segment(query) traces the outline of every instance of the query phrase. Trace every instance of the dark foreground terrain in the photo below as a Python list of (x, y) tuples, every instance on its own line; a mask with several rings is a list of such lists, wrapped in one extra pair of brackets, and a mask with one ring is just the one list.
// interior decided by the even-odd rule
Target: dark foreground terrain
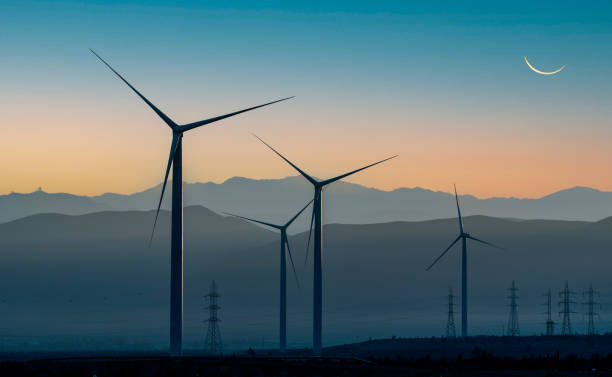
[(325, 353), (338, 357), (352, 357), (364, 359), (389, 359), (414, 360), (428, 358), (434, 360), (452, 360), (460, 357), (465, 360), (491, 356), (502, 359), (513, 359), (517, 360), (529, 358), (550, 359), (560, 359), (571, 358), (590, 359), (596, 356), (606, 356), (612, 353), (612, 335), (606, 335), (536, 336), (477, 336), (466, 338), (446, 338), (442, 337), (420, 338), (402, 338), (380, 339), (325, 348)]
[(427, 358), (409, 361), (396, 359), (377, 359), (365, 360), (345, 358), (329, 358), (295, 357), (289, 358), (267, 357), (230, 357), (220, 358), (186, 357), (175, 359), (164, 357), (104, 357), (36, 360), (4, 362), (0, 366), (0, 375), (4, 377), (15, 376), (95, 376), (99, 377), (114, 376), (238, 376), (365, 376), (530, 376), (612, 376), (612, 357), (583, 359), (575, 357), (538, 359), (532, 358), (516, 360), (494, 358), (488, 354), (478, 358), (469, 360), (462, 359), (433, 361)]
[(308, 350), (292, 350), (284, 357), (271, 350), (258, 350), (218, 357), (208, 357), (197, 351), (188, 351), (185, 357), (172, 359), (159, 352), (103, 352), (87, 351), (65, 352), (20, 352), (0, 354), (0, 376), (43, 376), (47, 377), (64, 376), (128, 376), (132, 377), (147, 376), (318, 376), (506, 376), (612, 376), (612, 336), (607, 334), (594, 336), (536, 336), (514, 337), (478, 336), (465, 339), (425, 338), (398, 338), (374, 340), (325, 348), (323, 357), (313, 357)]

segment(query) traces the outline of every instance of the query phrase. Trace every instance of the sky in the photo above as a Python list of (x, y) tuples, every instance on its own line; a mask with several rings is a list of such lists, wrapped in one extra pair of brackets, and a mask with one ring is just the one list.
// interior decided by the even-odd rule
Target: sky
[[(324, 179), (398, 153), (399, 158), (351, 177), (348, 181), (386, 190), (402, 187), (420, 187), (449, 192), (455, 182), (462, 192), (479, 196), (539, 197), (574, 185), (612, 190), (610, 141), (612, 137), (611, 117), (612, 9), (607, 2), (458, 1), (418, 2), (289, 1), (51, 1), (5, 0), (0, 3), (0, 108), (3, 136), (0, 140), (0, 193), (29, 192), (42, 186), (45, 191), (92, 195), (108, 192), (131, 193), (149, 188), (162, 180), (171, 140), (170, 130), (152, 111), (87, 50), (93, 48), (154, 103), (178, 123), (188, 123), (295, 94), (294, 99), (189, 132), (184, 137), (184, 180), (221, 182), (236, 175), (252, 178), (278, 178), (297, 174), (251, 135), (256, 133), (310, 174)], [(538, 69), (549, 71), (566, 64), (565, 70), (554, 76), (537, 75), (524, 64), (523, 55)]]

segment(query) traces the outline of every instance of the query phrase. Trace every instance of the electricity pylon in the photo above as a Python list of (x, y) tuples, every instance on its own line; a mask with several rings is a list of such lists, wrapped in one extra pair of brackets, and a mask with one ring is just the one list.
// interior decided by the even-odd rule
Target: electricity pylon
[(599, 298), (599, 292), (595, 291), (590, 284), (588, 291), (583, 292), (583, 297), (587, 300), (582, 304), (586, 306), (585, 315), (587, 318), (587, 335), (596, 335), (595, 322), (595, 317), (599, 315), (595, 309), (597, 305), (601, 309), (600, 303), (596, 301), (596, 298)]
[(571, 320), (570, 315), (575, 312), (571, 310), (571, 306), (576, 303), (570, 298), (576, 293), (569, 290), (568, 282), (566, 280), (564, 289), (559, 293), (560, 298), (559, 305), (561, 306), (561, 310), (559, 313), (562, 317), (562, 322), (561, 335), (572, 335)]
[(517, 301), (518, 297), (517, 293), (518, 289), (516, 286), (515, 281), (512, 281), (512, 285), (509, 289), (511, 294), (507, 297), (510, 298), (510, 302), (509, 306), (510, 306), (509, 318), (507, 328), (507, 334), (505, 335), (512, 336), (516, 336), (520, 335), (519, 325), (518, 318), (518, 303)]
[(547, 316), (546, 327), (546, 336), (550, 336), (554, 335), (554, 327), (555, 323), (552, 319), (552, 294), (550, 289), (548, 289), (548, 290), (544, 295), (546, 298), (546, 303), (543, 304), (547, 306), (547, 313), (546, 311)]
[(456, 338), (455, 322), (454, 317), (455, 317), (454, 312), (454, 298), (456, 297), (453, 293), (452, 288), (449, 288), (448, 301), (448, 315), (446, 329), (446, 338)]
[(217, 313), (220, 308), (217, 303), (217, 301), (220, 296), (217, 290), (216, 282), (213, 280), (210, 287), (210, 292), (204, 297), (208, 298), (208, 305), (206, 308), (209, 312), (209, 318), (204, 322), (208, 322), (208, 328), (205, 341), (207, 349), (210, 354), (220, 354), (223, 352), (220, 332), (219, 327), (220, 318), (218, 317)]

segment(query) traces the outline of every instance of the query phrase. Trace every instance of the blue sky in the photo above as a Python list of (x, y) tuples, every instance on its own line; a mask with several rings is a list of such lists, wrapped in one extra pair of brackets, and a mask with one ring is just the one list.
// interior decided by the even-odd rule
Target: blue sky
[[(432, 2), (379, 1), (375, 2), (187, 1), (8, 1), (0, 5), (1, 40), (0, 79), (3, 83), (0, 99), (12, 123), (22, 122), (8, 139), (34, 135), (53, 126), (63, 140), (78, 139), (74, 131), (103, 130), (95, 121), (111, 123), (123, 118), (136, 123), (154, 120), (138, 102), (93, 60), (87, 49), (94, 48), (164, 110), (179, 121), (190, 121), (242, 106), (290, 95), (298, 95), (291, 107), (278, 107), (274, 115), (254, 115), (255, 129), (240, 129), (276, 136), (271, 142), (283, 143), (290, 139), (313, 140), (315, 135), (327, 135), (330, 141), (346, 142), (349, 156), (361, 153), (369, 140), (414, 160), (408, 147), (415, 139), (427, 141), (429, 150), (443, 156), (454, 142), (477, 138), (486, 144), (532, 140), (532, 147), (558, 139), (549, 153), (587, 149), (609, 135), (611, 80), (607, 71), (612, 61), (612, 13), (607, 2)], [(550, 186), (517, 177), (516, 194), (532, 195), (579, 184), (612, 189), (612, 182), (602, 178), (603, 170), (585, 176), (562, 172), (564, 178)], [(427, 169), (440, 171), (437, 175), (412, 171), (421, 179), (389, 181), (375, 175), (360, 183), (387, 188), (406, 186), (443, 187), (455, 177), (443, 168), (443, 161), (432, 161)], [(193, 180), (221, 180), (233, 175), (248, 175), (249, 171), (228, 166), (227, 173), (212, 172), (210, 177), (191, 172)], [(522, 59), (525, 54), (535, 66), (545, 71), (568, 66), (560, 75), (545, 78), (529, 71)], [(52, 186), (60, 190), (59, 182), (48, 182), (32, 169), (30, 181), (23, 175), (23, 187)], [(157, 168), (147, 178), (128, 187), (104, 188), (110, 191), (129, 191), (159, 180)], [(483, 195), (508, 194), (493, 186), (477, 191), (482, 182), (475, 182), (472, 192)], [(459, 164), (472, 166), (488, 152), (482, 149), (477, 155), (459, 158)], [(166, 152), (160, 135), (159, 152), (153, 141), (151, 159), (163, 161)], [(48, 122), (22, 115), (33, 107), (48, 116)], [(256, 178), (284, 175), (274, 168), (251, 174)], [(61, 190), (94, 193), (96, 189), (67, 186)], [(380, 157), (383, 147), (373, 147), (374, 152), (357, 162)], [(320, 176), (329, 174), (323, 164), (315, 167)], [(470, 170), (472, 181), (487, 174)], [(82, 119), (96, 119), (87, 128)], [(587, 159), (577, 170), (588, 170)], [(542, 162), (538, 169), (546, 169), (549, 162)], [(518, 158), (509, 156), (506, 165)], [(533, 157), (536, 149), (525, 152)], [(234, 129), (227, 135), (238, 136)]]
[[(328, 91), (321, 83), (358, 90), (364, 88), (355, 82), (356, 78), (372, 91), (384, 92), (379, 102), (391, 101), (398, 92), (413, 94), (415, 88), (427, 95), (429, 90), (441, 89), (460, 102), (473, 91), (511, 90), (515, 101), (517, 92), (533, 100), (537, 100), (538, 90), (552, 89), (546, 86), (530, 87), (530, 82), (540, 77), (523, 75), (522, 56), (527, 54), (534, 64), (544, 70), (566, 64), (573, 75), (554, 82), (552, 91), (541, 93), (551, 100), (563, 101), (558, 92), (576, 84), (590, 89), (589, 97), (608, 94), (609, 80), (605, 74), (612, 52), (606, 47), (610, 41), (612, 14), (606, 2), (589, 2), (588, 6), (575, 2), (506, 2), (453, 2), (375, 2), (363, 4), (345, 1), (330, 2), (230, 1), (63, 1), (56, 2), (4, 1), (0, 18), (4, 30), (2, 44), (6, 68), (37, 68), (28, 79), (44, 80), (53, 72), (88, 73), (90, 56), (82, 52), (91, 46), (105, 56), (122, 57), (122, 71), (133, 72), (133, 67), (125, 65), (125, 60), (149, 60), (137, 70), (152, 73), (170, 70), (176, 58), (181, 60), (179, 76), (212, 72), (220, 82), (229, 76), (255, 84), (270, 84), (270, 78), (278, 77), (279, 92), (286, 88), (310, 89), (315, 93)], [(5, 71), (2, 79), (24, 83), (18, 72)], [(369, 94), (361, 93), (365, 101)]]

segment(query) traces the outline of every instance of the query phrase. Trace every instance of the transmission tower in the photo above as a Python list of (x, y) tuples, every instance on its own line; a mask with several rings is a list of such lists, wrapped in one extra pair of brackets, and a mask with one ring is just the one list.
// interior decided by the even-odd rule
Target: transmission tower
[(566, 280), (564, 289), (559, 293), (560, 299), (559, 306), (561, 306), (561, 310), (559, 313), (562, 317), (562, 324), (561, 335), (571, 335), (572, 333), (570, 314), (575, 313), (571, 310), (571, 306), (576, 303), (570, 298), (576, 293), (569, 290), (568, 282)]
[(509, 308), (510, 307), (509, 317), (507, 327), (507, 334), (505, 335), (512, 336), (516, 336), (520, 335), (519, 325), (518, 318), (518, 297), (517, 293), (518, 289), (516, 286), (515, 281), (512, 281), (511, 287), (509, 288), (510, 294), (508, 297), (510, 300)]
[(217, 303), (218, 298), (220, 297), (217, 288), (216, 282), (213, 280), (211, 284), (209, 293), (204, 297), (208, 299), (208, 306), (204, 309), (208, 309), (209, 317), (205, 322), (208, 322), (208, 327), (205, 342), (208, 352), (212, 354), (220, 354), (223, 352), (219, 324), (220, 320), (217, 313), (220, 308)]
[(601, 309), (600, 303), (595, 300), (599, 298), (599, 292), (595, 291), (591, 284), (588, 290), (583, 293), (583, 298), (587, 300), (582, 304), (586, 306), (585, 314), (587, 318), (587, 335), (596, 335), (595, 324), (595, 317), (599, 315), (595, 310), (596, 306)]
[(547, 303), (543, 304), (547, 306), (547, 310), (546, 315), (547, 313), (546, 330), (546, 336), (550, 336), (554, 335), (554, 327), (555, 323), (552, 319), (552, 294), (550, 289), (548, 289), (547, 293), (543, 294), (546, 298), (546, 302)]
[(448, 301), (448, 316), (446, 328), (446, 338), (456, 338), (455, 322), (454, 317), (455, 317), (454, 310), (454, 298), (456, 297), (453, 293), (452, 288), (449, 288)]

